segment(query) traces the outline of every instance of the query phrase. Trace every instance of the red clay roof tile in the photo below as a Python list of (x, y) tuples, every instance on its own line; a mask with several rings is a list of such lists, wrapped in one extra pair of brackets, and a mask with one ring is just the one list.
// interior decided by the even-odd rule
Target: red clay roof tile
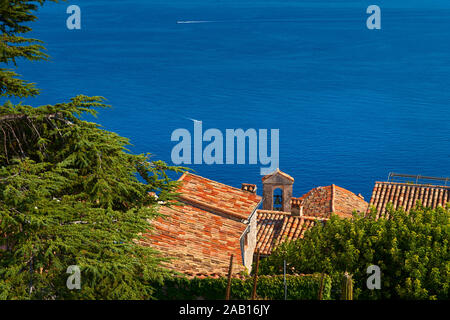
[(201, 274), (226, 274), (228, 270), (230, 255), (234, 253), (234, 274), (245, 270), (242, 262), (240, 238), (248, 226), (240, 220), (247, 220), (260, 203), (261, 198), (253, 193), (235, 188), (192, 174), (184, 174), (180, 179), (182, 183), (178, 191), (181, 195), (182, 205), (161, 206), (159, 212), (165, 216), (152, 221), (153, 230), (147, 234), (141, 244), (151, 246), (175, 259), (166, 263), (166, 267), (182, 273)]
[(401, 207), (408, 212), (415, 206), (417, 201), (419, 201), (426, 207), (436, 208), (438, 206), (444, 206), (450, 202), (450, 186), (442, 186), (417, 184), (386, 182), (376, 182), (373, 191), (370, 202), (370, 206), (376, 207), (378, 217), (385, 216), (387, 204), (391, 203), (394, 209), (398, 209)]
[(287, 240), (294, 240), (302, 238), (306, 230), (307, 230), (316, 224), (316, 222), (322, 220), (315, 217), (299, 216), (293, 216), (287, 213), (283, 213), (278, 211), (258, 210), (257, 213), (257, 220), (258, 224), (257, 231), (257, 243), (256, 250), (259, 250), (260, 254), (265, 255), (270, 255), (275, 247)]
[(247, 219), (261, 201), (261, 197), (253, 193), (244, 191), (240, 189), (229, 186), (191, 173), (186, 173), (179, 179), (182, 183), (178, 192), (181, 193), (181, 200), (203, 208), (207, 210), (229, 215), (243, 219)]
[(366, 212), (368, 204), (362, 197), (357, 195), (350, 191), (335, 185), (329, 185), (331, 186), (318, 187), (311, 190), (300, 198), (292, 198), (291, 202), (293, 206), (302, 207), (303, 215), (308, 216), (324, 218), (329, 218), (332, 212), (341, 217), (351, 217), (353, 211)]

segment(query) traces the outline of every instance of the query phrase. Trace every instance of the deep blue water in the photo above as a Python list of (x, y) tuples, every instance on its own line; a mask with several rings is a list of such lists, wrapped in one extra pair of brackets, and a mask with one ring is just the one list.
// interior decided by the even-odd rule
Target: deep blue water
[[(50, 62), (22, 63), (18, 71), (27, 79), (36, 82), (43, 94), (25, 103), (39, 105), (64, 101), (78, 94), (105, 96), (114, 108), (100, 112), (98, 121), (107, 129), (131, 138), (133, 153), (152, 152), (156, 158), (171, 162), (170, 155), (175, 143), (170, 141), (171, 132), (178, 128), (193, 129), (191, 118), (202, 120), (204, 129), (280, 128), (280, 168), (295, 178), (294, 195), (299, 196), (313, 187), (336, 184), (369, 198), (375, 180), (385, 180), (389, 172), (443, 176), (450, 176), (450, 114), (450, 8), (442, 2), (410, 1), (380, 1), (317, 1), (309, 3), (255, 1), (227, 2), (198, 1), (194, 3), (143, 1), (96, 1), (78, 0), (82, 13), (82, 30), (70, 31), (65, 26), (67, 4), (48, 4), (39, 12), (39, 21), (33, 24), (33, 36), (44, 40), (51, 58)], [(241, 182), (260, 183), (259, 165), (190, 165), (200, 175), (239, 187)], [(372, 31), (366, 28), (366, 9), (369, 4), (379, 4), (382, 10), (382, 30)], [(207, 20), (216, 22), (197, 24), (176, 24), (177, 20)]]

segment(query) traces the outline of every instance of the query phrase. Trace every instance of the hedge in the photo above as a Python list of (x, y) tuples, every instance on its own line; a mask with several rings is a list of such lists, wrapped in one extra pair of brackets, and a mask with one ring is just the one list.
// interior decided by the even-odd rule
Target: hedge
[[(155, 285), (156, 292), (153, 297), (160, 300), (194, 300), (198, 299), (217, 300), (221, 300), (225, 298), (227, 278), (195, 278), (191, 279), (180, 277), (172, 277), (164, 280), (163, 284)], [(287, 300), (317, 300), (321, 281), (321, 274), (314, 274), (312, 275), (286, 275)], [(260, 299), (279, 300), (284, 300), (284, 284), (283, 275), (276, 275), (274, 276), (259, 276), (257, 286), (257, 295)], [(253, 285), (253, 277), (248, 277), (243, 279), (236, 278), (232, 279), (230, 298), (234, 300), (248, 300), (251, 296)], [(331, 297), (331, 278), (325, 274), (322, 298), (328, 301)]]

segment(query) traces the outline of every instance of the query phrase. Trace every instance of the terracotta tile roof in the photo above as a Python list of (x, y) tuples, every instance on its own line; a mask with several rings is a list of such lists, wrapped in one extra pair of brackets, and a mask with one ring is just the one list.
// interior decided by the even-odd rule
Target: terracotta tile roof
[(195, 205), (210, 211), (233, 216), (238, 218), (245, 219), (252, 213), (261, 200), (261, 197), (251, 192), (244, 192), (243, 190), (236, 188), (190, 173), (185, 173), (179, 180), (183, 182), (178, 192), (181, 193), (180, 199), (185, 202)]
[(357, 211), (363, 213), (365, 213), (369, 205), (364, 199), (363, 195), (357, 195), (352, 192), (348, 190), (332, 184), (333, 192), (333, 205), (332, 209), (334, 213), (341, 217), (347, 218), (352, 217), (353, 211)]
[(188, 205), (183, 206), (161, 207), (159, 212), (167, 217), (152, 220), (153, 232), (146, 235), (146, 239), (141, 244), (150, 246), (175, 259), (164, 265), (168, 268), (186, 274), (209, 273), (227, 273), (230, 255), (234, 253), (234, 271), (237, 273), (244, 270), (242, 263), (240, 243), (240, 238), (247, 226), (243, 223)]
[(261, 255), (270, 255), (275, 247), (284, 241), (289, 240), (295, 240), (303, 237), (305, 231), (315, 225), (320, 219), (314, 217), (298, 216), (293, 216), (288, 213), (283, 213), (278, 211), (258, 210), (257, 215), (258, 228), (257, 229), (257, 243), (256, 250), (259, 250)]
[(325, 218), (329, 218), (332, 212), (341, 217), (351, 217), (354, 210), (362, 212), (367, 212), (368, 204), (361, 195), (359, 196), (350, 191), (335, 185), (328, 186), (314, 188), (300, 198), (293, 198), (291, 202), (294, 206), (303, 207), (303, 215), (307, 216)]
[(241, 237), (248, 226), (245, 222), (260, 203), (261, 198), (255, 194), (228, 186), (193, 174), (185, 174), (180, 179), (182, 183), (180, 188), (182, 205), (161, 206), (159, 212), (165, 216), (151, 221), (154, 230), (147, 234), (141, 244), (152, 247), (174, 259), (165, 265), (169, 268), (187, 275), (206, 274), (226, 274), (228, 271), (230, 255), (234, 253), (234, 264), (233, 273), (238, 273), (247, 269), (243, 265), (241, 247)]
[(386, 207), (388, 203), (392, 203), (394, 209), (402, 207), (404, 210), (409, 211), (416, 205), (417, 200), (420, 200), (425, 207), (435, 208), (440, 205), (443, 206), (450, 202), (450, 186), (442, 186), (404, 183), (384, 182), (376, 182), (375, 184), (370, 202), (370, 206), (374, 206), (377, 210), (378, 216), (386, 214)]
[(316, 217), (327, 218), (331, 215), (332, 209), (332, 190), (331, 186), (326, 186), (324, 187), (318, 187), (311, 190), (308, 193), (301, 197), (302, 200), (303, 214), (307, 216), (312, 216)]

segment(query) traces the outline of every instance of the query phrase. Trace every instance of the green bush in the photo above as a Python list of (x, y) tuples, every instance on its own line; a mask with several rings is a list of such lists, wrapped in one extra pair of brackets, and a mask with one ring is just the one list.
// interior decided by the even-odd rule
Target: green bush
[[(282, 274), (283, 260), (287, 260), (288, 272), (295, 273), (313, 273), (324, 272), (332, 278), (332, 299), (340, 299), (342, 274), (347, 271), (352, 274), (354, 282), (354, 299), (448, 299), (450, 280), (449, 228), (450, 206), (433, 209), (423, 207), (419, 203), (409, 214), (402, 210), (394, 210), (390, 205), (388, 218), (374, 219), (374, 211), (368, 216), (355, 214), (353, 219), (342, 219), (335, 215), (324, 225), (318, 224), (306, 232), (303, 239), (282, 244), (267, 258), (260, 262), (260, 274)], [(381, 271), (381, 290), (369, 290), (365, 284), (369, 276), (366, 269), (371, 265), (378, 265)]]
[[(202, 279), (196, 278), (190, 279), (178, 277), (166, 278), (163, 284), (159, 282), (159, 286), (154, 294), (154, 298), (162, 300), (192, 300), (196, 299), (219, 300), (225, 299), (225, 295), (227, 283), (227, 278), (206, 278)], [(292, 300), (311, 300), (318, 299), (321, 277), (320, 273), (311, 275), (286, 275), (287, 293), (287, 299)], [(262, 299), (279, 300), (284, 300), (284, 282), (282, 274), (275, 276), (259, 276), (257, 286), (257, 296)], [(230, 299), (245, 300), (250, 299), (253, 286), (253, 277), (248, 277), (244, 279), (232, 279)], [(324, 280), (323, 299), (326, 300), (330, 299), (331, 285), (331, 278), (325, 274)]]

